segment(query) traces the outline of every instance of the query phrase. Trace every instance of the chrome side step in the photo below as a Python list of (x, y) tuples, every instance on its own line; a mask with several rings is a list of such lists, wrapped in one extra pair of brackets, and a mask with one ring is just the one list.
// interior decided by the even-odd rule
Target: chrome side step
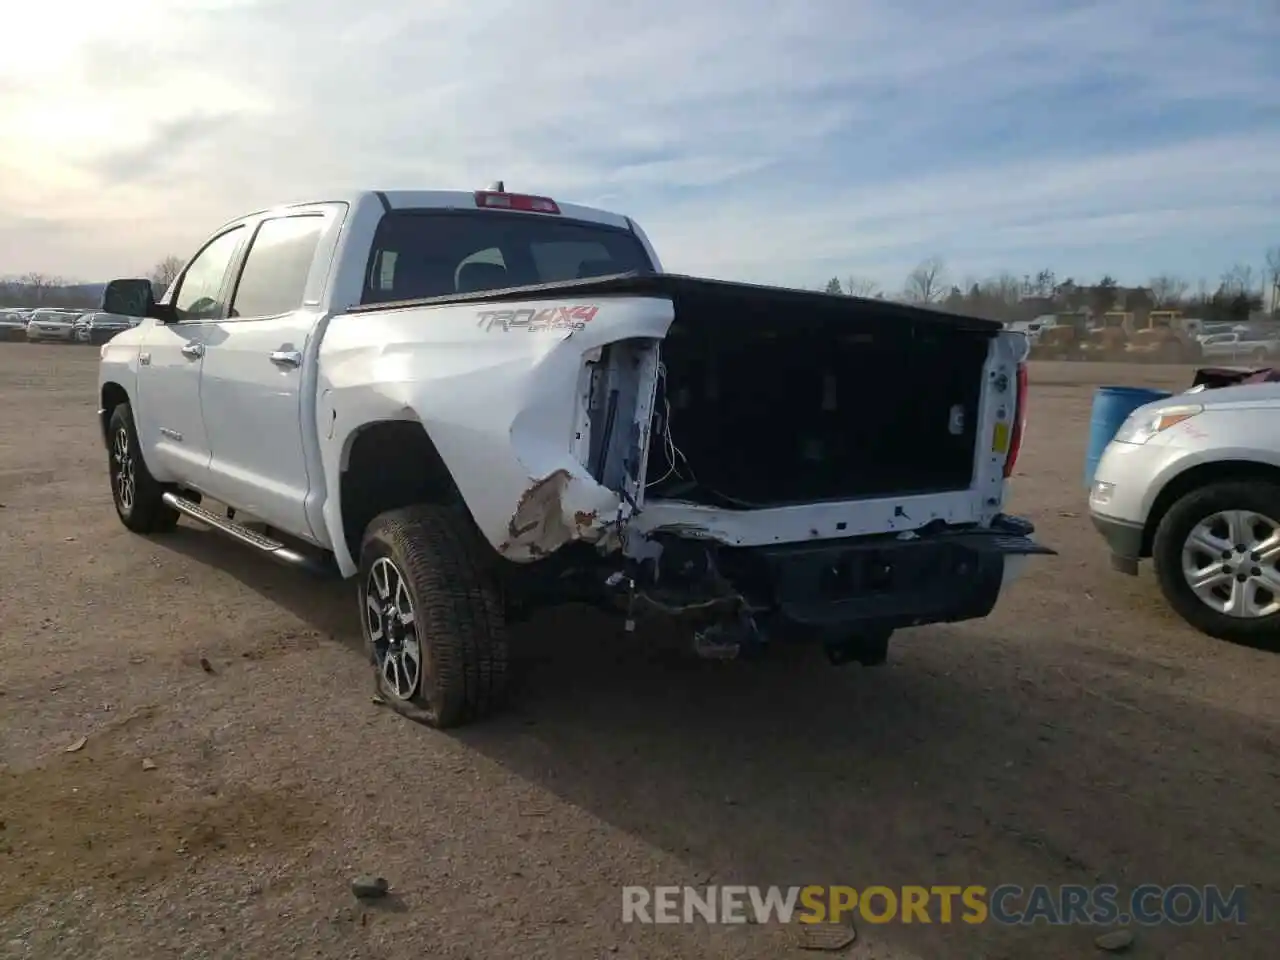
[(284, 564), (302, 569), (314, 575), (325, 577), (335, 576), (336, 569), (315, 558), (306, 555), (234, 521), (228, 517), (219, 515), (203, 506), (172, 492), (165, 492), (162, 497), (163, 502), (183, 515), (210, 527)]

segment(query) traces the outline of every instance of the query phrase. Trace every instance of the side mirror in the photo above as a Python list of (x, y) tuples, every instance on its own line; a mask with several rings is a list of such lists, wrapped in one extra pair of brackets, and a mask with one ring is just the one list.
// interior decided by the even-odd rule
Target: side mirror
[(101, 308), (103, 312), (132, 317), (143, 318), (154, 315), (153, 309), (155, 304), (154, 293), (151, 281), (147, 279), (117, 279), (108, 283), (103, 293)]

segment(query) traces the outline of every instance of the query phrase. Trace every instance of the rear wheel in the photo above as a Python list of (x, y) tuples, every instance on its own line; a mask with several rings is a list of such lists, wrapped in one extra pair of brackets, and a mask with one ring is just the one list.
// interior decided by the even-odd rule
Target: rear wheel
[(465, 513), (454, 507), (418, 506), (390, 511), (375, 518), (366, 531), (361, 549), (359, 599), (363, 631), (373, 666), (377, 692), (397, 713), (442, 730), (483, 718), (497, 709), (505, 699), (508, 677), (507, 646), (502, 592), (483, 562), (476, 534)]
[(1255, 481), (1229, 481), (1212, 484), (1186, 494), (1164, 515), (1153, 540), (1153, 558), (1158, 581), (1168, 602), (1190, 625), (1215, 638), (1257, 646), (1274, 646), (1280, 638), (1280, 484)]
[(170, 531), (177, 525), (179, 513), (163, 502), (164, 487), (152, 477), (143, 458), (129, 404), (121, 403), (114, 408), (108, 422), (108, 467), (114, 505), (123, 524), (131, 531), (141, 534)]

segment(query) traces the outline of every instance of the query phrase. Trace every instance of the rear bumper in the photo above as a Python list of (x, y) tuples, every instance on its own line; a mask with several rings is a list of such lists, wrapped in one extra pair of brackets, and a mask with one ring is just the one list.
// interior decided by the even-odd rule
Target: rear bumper
[(729, 570), (740, 565), (728, 556), (724, 571), (738, 583), (768, 581), (769, 605), (784, 622), (825, 629), (888, 629), (981, 618), (992, 612), (1003, 585), (1019, 573), (1029, 555), (1053, 555), (1057, 552), (1034, 542), (1032, 524), (1019, 518), (1005, 517), (993, 529), (972, 529), (910, 539), (886, 538), (758, 548), (743, 552), (738, 577)]

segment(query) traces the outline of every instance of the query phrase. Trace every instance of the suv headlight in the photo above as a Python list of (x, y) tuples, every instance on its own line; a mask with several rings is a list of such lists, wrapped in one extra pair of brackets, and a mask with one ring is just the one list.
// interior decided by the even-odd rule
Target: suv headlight
[(1167, 407), (1154, 411), (1138, 410), (1124, 422), (1113, 438), (1116, 442), (1135, 444), (1143, 444), (1156, 435), (1202, 412), (1204, 407), (1197, 405), (1186, 405), (1175, 407)]

